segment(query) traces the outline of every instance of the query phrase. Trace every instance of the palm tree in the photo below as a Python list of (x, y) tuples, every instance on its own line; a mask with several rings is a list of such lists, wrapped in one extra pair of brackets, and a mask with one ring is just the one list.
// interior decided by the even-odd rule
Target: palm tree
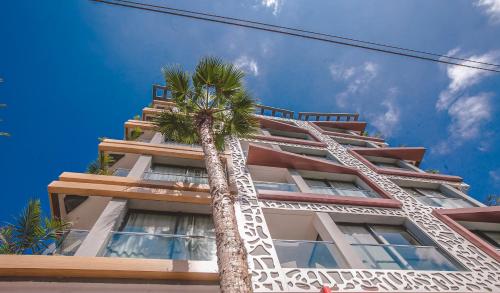
[(100, 152), (98, 158), (90, 164), (87, 168), (87, 173), (91, 174), (104, 175), (111, 175), (114, 173), (108, 168), (114, 163), (114, 159), (109, 155), (103, 152)]
[(183, 71), (178, 66), (162, 68), (167, 88), (171, 93), (176, 106), (173, 110), (161, 112), (154, 121), (160, 132), (170, 139), (178, 142), (187, 144), (200, 143), (202, 147), (209, 180), (210, 190), (212, 201), (212, 211), (216, 236), (217, 251), (220, 285), (222, 293), (235, 292), (241, 293), (252, 292), (245, 248), (239, 233), (235, 215), (234, 204), (237, 197), (229, 192), (228, 181), (220, 154), (224, 147), (224, 139), (229, 136), (245, 137), (255, 132), (258, 124), (254, 115), (254, 101), (243, 87), (243, 81), (244, 73), (231, 64), (227, 64), (218, 58), (206, 57), (200, 61), (192, 75)]
[(40, 254), (47, 248), (50, 242), (59, 240), (65, 231), (70, 228), (70, 223), (58, 219), (50, 218), (42, 218), (41, 206), (39, 200), (30, 200), (25, 208), (22, 212), (15, 220), (13, 224), (8, 224), (0, 229), (0, 254)]
[(487, 206), (500, 206), (500, 195), (491, 194), (487, 196), (486, 203)]

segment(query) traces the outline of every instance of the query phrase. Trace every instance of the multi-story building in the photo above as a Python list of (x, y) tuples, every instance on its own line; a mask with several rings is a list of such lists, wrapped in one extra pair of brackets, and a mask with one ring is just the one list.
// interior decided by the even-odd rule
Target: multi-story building
[[(358, 114), (336, 113), (296, 113), (281, 109), (259, 106), (257, 115), (261, 126), (260, 133), (248, 139), (229, 139), (223, 156), (231, 188), (238, 198), (236, 206), (240, 231), (246, 246), (254, 291), (259, 292), (500, 292), (500, 207), (486, 207), (466, 194), (468, 187), (458, 176), (427, 173), (418, 168), (426, 149), (419, 147), (390, 147), (383, 139), (364, 135), (366, 123), (358, 121)], [(48, 186), (52, 214), (73, 223), (72, 229), (49, 255), (0, 256), (0, 290), (12, 292), (219, 292), (209, 188), (201, 148), (197, 145), (185, 145), (173, 142), (156, 131), (151, 119), (159, 112), (175, 106), (162, 86), (153, 86), (152, 106), (143, 109), (141, 120), (126, 121), (124, 140), (106, 139), (99, 144), (99, 151), (114, 157), (113, 176), (65, 172)]]

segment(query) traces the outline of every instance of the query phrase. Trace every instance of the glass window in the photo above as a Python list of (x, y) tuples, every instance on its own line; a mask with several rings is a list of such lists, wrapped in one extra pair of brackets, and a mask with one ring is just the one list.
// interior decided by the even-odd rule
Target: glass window
[(160, 213), (154, 212), (130, 211), (120, 231), (114, 232), (106, 248), (105, 256), (118, 257), (159, 259), (210, 260), (215, 259), (215, 233), (212, 219), (210, 215), (194, 214)]
[(496, 249), (500, 249), (500, 231), (494, 231), (476, 230), (472, 230), (473, 234), (474, 233), (481, 238), (486, 241), (493, 245)]
[(419, 241), (402, 226), (362, 224), (351, 224), (339, 223), (338, 226), (345, 236), (347, 240), (358, 254), (363, 263), (369, 268), (374, 269), (394, 269), (417, 270), (441, 270), (452, 271), (458, 268), (453, 262), (448, 259), (434, 246), (422, 246)]
[(305, 181), (313, 192), (316, 193), (336, 195), (344, 196), (361, 197), (378, 197), (376, 194), (368, 190), (365, 190), (361, 188), (353, 182), (343, 181), (322, 180), (314, 179), (305, 179)]
[(453, 208), (472, 207), (472, 204), (463, 199), (448, 196), (437, 189), (419, 188), (402, 188), (407, 192), (418, 200), (426, 205), (436, 207)]

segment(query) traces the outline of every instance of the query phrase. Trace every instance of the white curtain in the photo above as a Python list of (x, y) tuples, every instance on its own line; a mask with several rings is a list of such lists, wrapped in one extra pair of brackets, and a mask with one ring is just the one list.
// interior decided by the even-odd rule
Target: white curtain
[[(215, 259), (215, 235), (211, 216), (198, 214), (150, 213), (131, 211), (128, 216), (127, 221), (121, 232), (128, 232), (122, 234), (118, 233), (114, 234), (107, 247), (106, 256), (140, 258), (169, 259), (200, 260), (211, 260)], [(196, 236), (194, 237), (182, 237), (184, 236)]]

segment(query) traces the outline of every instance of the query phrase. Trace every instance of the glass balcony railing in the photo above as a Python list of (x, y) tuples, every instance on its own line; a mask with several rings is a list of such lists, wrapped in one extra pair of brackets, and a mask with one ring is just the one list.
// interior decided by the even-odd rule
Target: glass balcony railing
[(216, 245), (214, 237), (162, 234), (157, 234), (130, 232), (113, 232), (104, 252), (104, 256), (109, 257), (139, 258), (152, 259), (192, 260), (207, 261), (211, 261), (216, 259)]
[(333, 242), (315, 241), (293, 240), (273, 240), (279, 261), (282, 267), (287, 268), (341, 268), (339, 261), (341, 258), (337, 247)]
[(202, 146), (199, 144), (187, 144), (174, 141), (170, 140), (166, 140), (161, 143), (166, 144), (182, 146), (187, 146), (195, 148), (199, 148)]
[(56, 244), (56, 248), (52, 255), (58, 255), (73, 256), (81, 245), (88, 234), (88, 230), (70, 230), (64, 234), (60, 241)]
[(420, 197), (416, 197), (419, 201), (429, 206), (437, 207), (450, 208), (458, 208), (473, 207), (473, 205), (466, 201), (462, 199), (456, 198), (431, 197), (428, 196), (418, 196)]
[(257, 190), (276, 190), (280, 191), (297, 192), (299, 191), (298, 187), (294, 184), (288, 183), (268, 182), (258, 181), (254, 181), (254, 184)]
[(447, 258), (433, 246), (392, 245), (372, 244), (352, 244), (352, 246), (358, 253), (363, 262), (368, 268), (375, 269), (417, 270), (448, 271), (455, 271), (461, 269)]
[(171, 182), (180, 182), (198, 184), (208, 184), (208, 176), (198, 175), (177, 174), (173, 173), (165, 173), (150, 171), (144, 173), (143, 179), (148, 180), (170, 181)]
[(127, 177), (130, 171), (130, 169), (118, 168), (113, 171), (113, 176), (126, 177)]
[(310, 187), (310, 188), (313, 193), (342, 196), (357, 197), (379, 198), (380, 196), (376, 193), (372, 191), (359, 189), (343, 189), (328, 187)]

